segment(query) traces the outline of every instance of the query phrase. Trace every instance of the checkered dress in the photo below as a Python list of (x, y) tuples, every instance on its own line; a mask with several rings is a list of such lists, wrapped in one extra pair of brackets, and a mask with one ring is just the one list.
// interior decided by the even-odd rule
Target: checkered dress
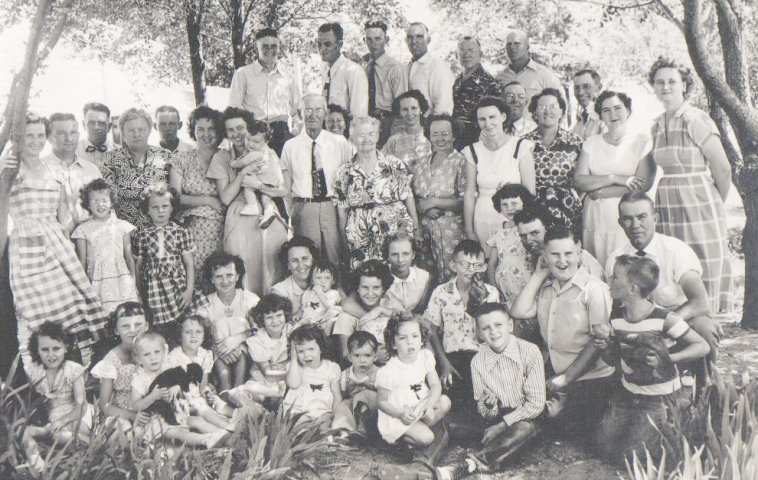
[(658, 118), (652, 128), (653, 149), (652, 153), (656, 163), (663, 168), (664, 174), (657, 188), (656, 209), (659, 216), (657, 230), (661, 233), (679, 238), (693, 248), (700, 260), (703, 268), (702, 278), (710, 299), (712, 312), (727, 311), (732, 308), (733, 275), (727, 242), (726, 211), (700, 147), (713, 135), (718, 135), (717, 127), (706, 113), (685, 103), (667, 122), (664, 115)]
[(25, 178), (21, 171), (11, 189), (9, 210), (15, 224), (9, 241), (10, 279), (18, 322), (25, 323), (30, 331), (35, 331), (45, 320), (61, 324), (74, 338), (80, 350), (87, 350), (104, 334), (105, 318), (100, 301), (94, 292), (81, 264), (77, 258), (72, 244), (66, 237), (62, 227), (56, 217), (60, 198), (61, 184), (51, 178), (43, 180)]
[(179, 306), (179, 300), (187, 286), (185, 269), (182, 259), (182, 253), (192, 253), (195, 249), (190, 231), (170, 221), (167, 225), (160, 227), (151, 225), (139, 228), (133, 239), (133, 251), (135, 256), (143, 257), (140, 275), (142, 291), (142, 297), (149, 311), (153, 325), (159, 325), (177, 321), (178, 317), (184, 312)]

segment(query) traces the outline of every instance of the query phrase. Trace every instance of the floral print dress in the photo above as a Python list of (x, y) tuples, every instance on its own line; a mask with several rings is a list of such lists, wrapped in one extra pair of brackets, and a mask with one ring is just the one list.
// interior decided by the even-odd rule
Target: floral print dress
[(353, 260), (381, 259), (384, 238), (400, 229), (405, 229), (411, 236), (413, 232), (413, 223), (404, 202), (411, 193), (410, 186), (410, 176), (404, 163), (395, 157), (377, 151), (378, 159), (372, 172), (366, 172), (358, 165), (355, 158), (349, 163), (342, 166), (338, 172), (334, 188), (338, 207), (348, 210), (347, 216), (346, 233)]
[(521, 291), (531, 276), (533, 269), (527, 257), (527, 253), (520, 239), (516, 225), (512, 222), (506, 221), (492, 236), (486, 244), (497, 252), (498, 260), (495, 276), (496, 285), (503, 296), (506, 304), (510, 310), (515, 299)]

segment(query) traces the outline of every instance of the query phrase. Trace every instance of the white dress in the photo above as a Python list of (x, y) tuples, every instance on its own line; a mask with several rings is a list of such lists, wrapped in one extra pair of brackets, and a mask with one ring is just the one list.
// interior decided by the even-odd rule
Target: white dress
[[(650, 151), (651, 145), (649, 137), (642, 133), (628, 133), (619, 145), (612, 145), (605, 141), (602, 134), (593, 135), (584, 142), (583, 149), (587, 155), (589, 172), (592, 175), (634, 175), (640, 160)], [(594, 200), (586, 195), (583, 206), (583, 247), (593, 255), (604, 266), (609, 254), (627, 241), (627, 237), (618, 223), (618, 206), (620, 197), (598, 199)]]
[(133, 276), (129, 271), (124, 256), (124, 236), (134, 231), (135, 227), (127, 221), (121, 220), (113, 214), (104, 222), (91, 219), (76, 227), (71, 236), (72, 240), (81, 239), (86, 240), (87, 256), (85, 270), (95, 292), (101, 300), (105, 313), (110, 313), (120, 304), (127, 301), (139, 301)]
[(331, 383), (340, 379), (341, 371), (338, 365), (331, 361), (324, 359), (318, 368), (301, 367), (302, 374), (300, 387), (289, 391), (283, 401), (284, 408), (290, 408), (293, 414), (302, 413), (313, 419), (319, 419), (325, 415), (332, 414), (333, 410), (334, 397), (331, 387)]
[[(493, 230), (502, 224), (502, 216), (494, 208), (492, 204), (492, 197), (500, 185), (508, 183), (521, 184), (521, 176), (519, 166), (521, 160), (531, 155), (534, 145), (530, 140), (522, 140), (519, 149), (517, 159), (514, 154), (519, 138), (513, 137), (498, 150), (492, 151), (486, 148), (481, 142), (477, 142), (463, 149), (463, 153), (468, 163), (475, 165), (477, 170), (476, 182), (478, 193), (475, 206), (474, 217), (474, 231), (481, 242), (485, 242), (491, 237)], [(471, 151), (472, 147), (476, 154), (476, 160)]]
[[(380, 368), (376, 376), (376, 386), (390, 391), (388, 401), (397, 408), (414, 407), (429, 395), (430, 391), (426, 379), (427, 374), (435, 368), (436, 363), (432, 352), (427, 349), (421, 349), (414, 363), (409, 364), (401, 361), (397, 356), (393, 356), (384, 367)], [(394, 443), (407, 432), (410, 426), (403, 423), (400, 419), (390, 416), (379, 409), (377, 426), (384, 440), (390, 443)]]

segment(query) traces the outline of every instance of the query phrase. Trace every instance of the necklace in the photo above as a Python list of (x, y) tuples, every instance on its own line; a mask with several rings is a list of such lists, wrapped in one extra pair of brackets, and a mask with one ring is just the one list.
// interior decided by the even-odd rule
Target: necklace
[(236, 292), (234, 292), (230, 302), (227, 304), (220, 296), (219, 299), (222, 303), (224, 306), (224, 315), (227, 317), (231, 317), (235, 314), (234, 313), (235, 308), (234, 308), (236, 297)]

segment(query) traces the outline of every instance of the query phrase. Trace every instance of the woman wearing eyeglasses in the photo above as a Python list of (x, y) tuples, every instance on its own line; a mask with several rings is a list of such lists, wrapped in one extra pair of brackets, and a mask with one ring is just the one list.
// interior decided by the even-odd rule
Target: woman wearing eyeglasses
[(532, 98), (528, 109), (537, 123), (537, 128), (523, 137), (535, 143), (533, 155), (536, 180), (536, 193), (539, 201), (550, 209), (551, 213), (569, 227), (577, 229), (581, 228), (581, 203), (577, 193), (573, 186), (573, 179), (578, 157), (582, 144), (582, 138), (560, 127), (560, 122), (566, 112), (566, 104), (559, 91), (552, 88), (546, 88)]
[(453, 249), (465, 236), (462, 217), (463, 197), (466, 185), (464, 166), (465, 160), (464, 156), (453, 148), (454, 138), (452, 124), (452, 116), (445, 114), (431, 116), (426, 122), (424, 133), (431, 143), (432, 155), (419, 162), (416, 174), (413, 179), (413, 188), (425, 247), (429, 248), (439, 282), (448, 281), (453, 275)]

